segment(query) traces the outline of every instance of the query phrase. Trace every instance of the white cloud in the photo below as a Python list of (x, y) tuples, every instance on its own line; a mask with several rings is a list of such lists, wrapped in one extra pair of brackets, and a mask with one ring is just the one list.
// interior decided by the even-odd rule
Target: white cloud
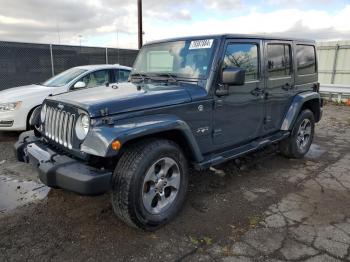
[(242, 7), (242, 3), (241, 0), (200, 0), (200, 3), (205, 7), (211, 9), (218, 9), (223, 11), (228, 10), (234, 8), (238, 8)]
[(271, 5), (273, 5), (296, 6), (306, 4), (311, 4), (315, 5), (320, 4), (330, 4), (334, 1), (332, 0), (306, 0), (308, 1), (302, 0), (267, 0), (267, 3)]
[(170, 25), (153, 24), (152, 21), (148, 21), (146, 28), (147, 39), (151, 40), (160, 38), (159, 32), (162, 32), (161, 37), (164, 38), (181, 35), (193, 35), (228, 33), (249, 34), (259, 34), (263, 33), (272, 34), (289, 34), (293, 36), (320, 39), (328, 39), (327, 34), (329, 34), (329, 39), (333, 39), (337, 35), (339, 39), (346, 38), (350, 38), (350, 25), (349, 21), (350, 13), (350, 4), (337, 13), (330, 14), (325, 11), (290, 9), (279, 10), (270, 12), (262, 12), (252, 11), (243, 15), (222, 20), (214, 17), (204, 21), (195, 21), (189, 26), (185, 24), (172, 24), (171, 30), (165, 29)]
[[(299, 0), (268, 0), (269, 5), (274, 6), (274, 11), (261, 11), (260, 6), (247, 6), (244, 1), (238, 0), (146, 0), (144, 4), (144, 25), (145, 37), (146, 41), (188, 35), (215, 34), (224, 33), (257, 33), (280, 34), (319, 39), (350, 39), (350, 4), (339, 10), (329, 8), (332, 4), (332, 0), (311, 0), (307, 3), (312, 3), (318, 8), (313, 10), (302, 7), (305, 1)], [(116, 47), (116, 32), (119, 32), (118, 46), (137, 48), (137, 16), (136, 1), (112, 0), (45, 0), (24, 0), (20, 1), (8, 0), (0, 0), (0, 40), (6, 40), (57, 43), (59, 37), (62, 43), (75, 44), (79, 43), (78, 35), (83, 35), (82, 44)], [(208, 16), (204, 19), (204, 14)]]

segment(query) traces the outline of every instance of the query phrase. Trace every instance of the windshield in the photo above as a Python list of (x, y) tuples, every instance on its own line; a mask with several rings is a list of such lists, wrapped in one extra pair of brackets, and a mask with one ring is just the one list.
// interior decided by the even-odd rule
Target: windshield
[(170, 42), (147, 45), (142, 48), (134, 64), (133, 74), (143, 74), (147, 75), (158, 74), (170, 74), (177, 77), (202, 79), (206, 78), (209, 70), (214, 48), (214, 39), (207, 39), (205, 40), (193, 40)]
[(88, 70), (76, 68), (72, 68), (70, 69), (65, 71), (49, 79), (43, 83), (42, 84), (43, 86), (58, 87), (63, 86), (67, 84), (80, 75), (87, 71)]

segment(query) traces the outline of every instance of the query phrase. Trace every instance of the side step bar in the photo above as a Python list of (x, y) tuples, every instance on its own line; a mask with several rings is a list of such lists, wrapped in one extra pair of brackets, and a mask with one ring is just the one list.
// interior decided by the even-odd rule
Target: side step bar
[(239, 157), (246, 154), (257, 150), (263, 147), (281, 140), (288, 137), (290, 133), (289, 131), (280, 131), (270, 136), (262, 138), (254, 141), (248, 144), (238, 147), (233, 148), (222, 152), (205, 156), (203, 162), (195, 163), (194, 165), (197, 170), (202, 170), (222, 163)]

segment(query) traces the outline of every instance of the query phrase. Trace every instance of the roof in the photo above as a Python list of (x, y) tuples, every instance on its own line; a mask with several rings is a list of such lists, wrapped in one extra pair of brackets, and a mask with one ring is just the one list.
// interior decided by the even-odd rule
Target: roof
[(306, 42), (313, 43), (314, 45), (315, 41), (314, 40), (306, 39), (295, 38), (291, 37), (274, 35), (263, 35), (243, 34), (215, 34), (213, 35), (209, 35), (191, 36), (181, 37), (166, 39), (159, 40), (150, 42), (146, 44), (145, 45), (157, 43), (173, 41), (186, 40), (199, 39), (197, 40), (204, 39), (213, 38), (217, 39), (222, 38), (226, 38), (247, 39), (253, 39), (274, 40), (278, 40), (293, 41)]
[(86, 69), (87, 70), (93, 70), (110, 69), (121, 69), (132, 70), (132, 68), (130, 67), (124, 66), (117, 64), (101, 64), (97, 65), (91, 65), (77, 66), (76, 68)]

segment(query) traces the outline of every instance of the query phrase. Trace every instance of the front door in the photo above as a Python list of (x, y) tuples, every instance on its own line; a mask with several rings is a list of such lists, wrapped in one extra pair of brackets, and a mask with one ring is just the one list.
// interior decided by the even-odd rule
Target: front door
[(264, 67), (266, 76), (266, 119), (264, 129), (264, 134), (272, 133), (280, 130), (282, 122), (291, 102), (293, 96), (294, 78), (292, 63), (292, 42), (286, 41), (265, 41), (265, 65)]
[(231, 146), (245, 143), (259, 136), (262, 128), (264, 117), (264, 82), (261, 73), (261, 55), (262, 53), (260, 40), (228, 40), (225, 45), (225, 49), (222, 61), (223, 64), (222, 69), (232, 67), (238, 67), (242, 68), (246, 71), (245, 84), (241, 86), (229, 86), (229, 94), (225, 96), (215, 97), (214, 122), (213, 140), (215, 145), (226, 146)]

